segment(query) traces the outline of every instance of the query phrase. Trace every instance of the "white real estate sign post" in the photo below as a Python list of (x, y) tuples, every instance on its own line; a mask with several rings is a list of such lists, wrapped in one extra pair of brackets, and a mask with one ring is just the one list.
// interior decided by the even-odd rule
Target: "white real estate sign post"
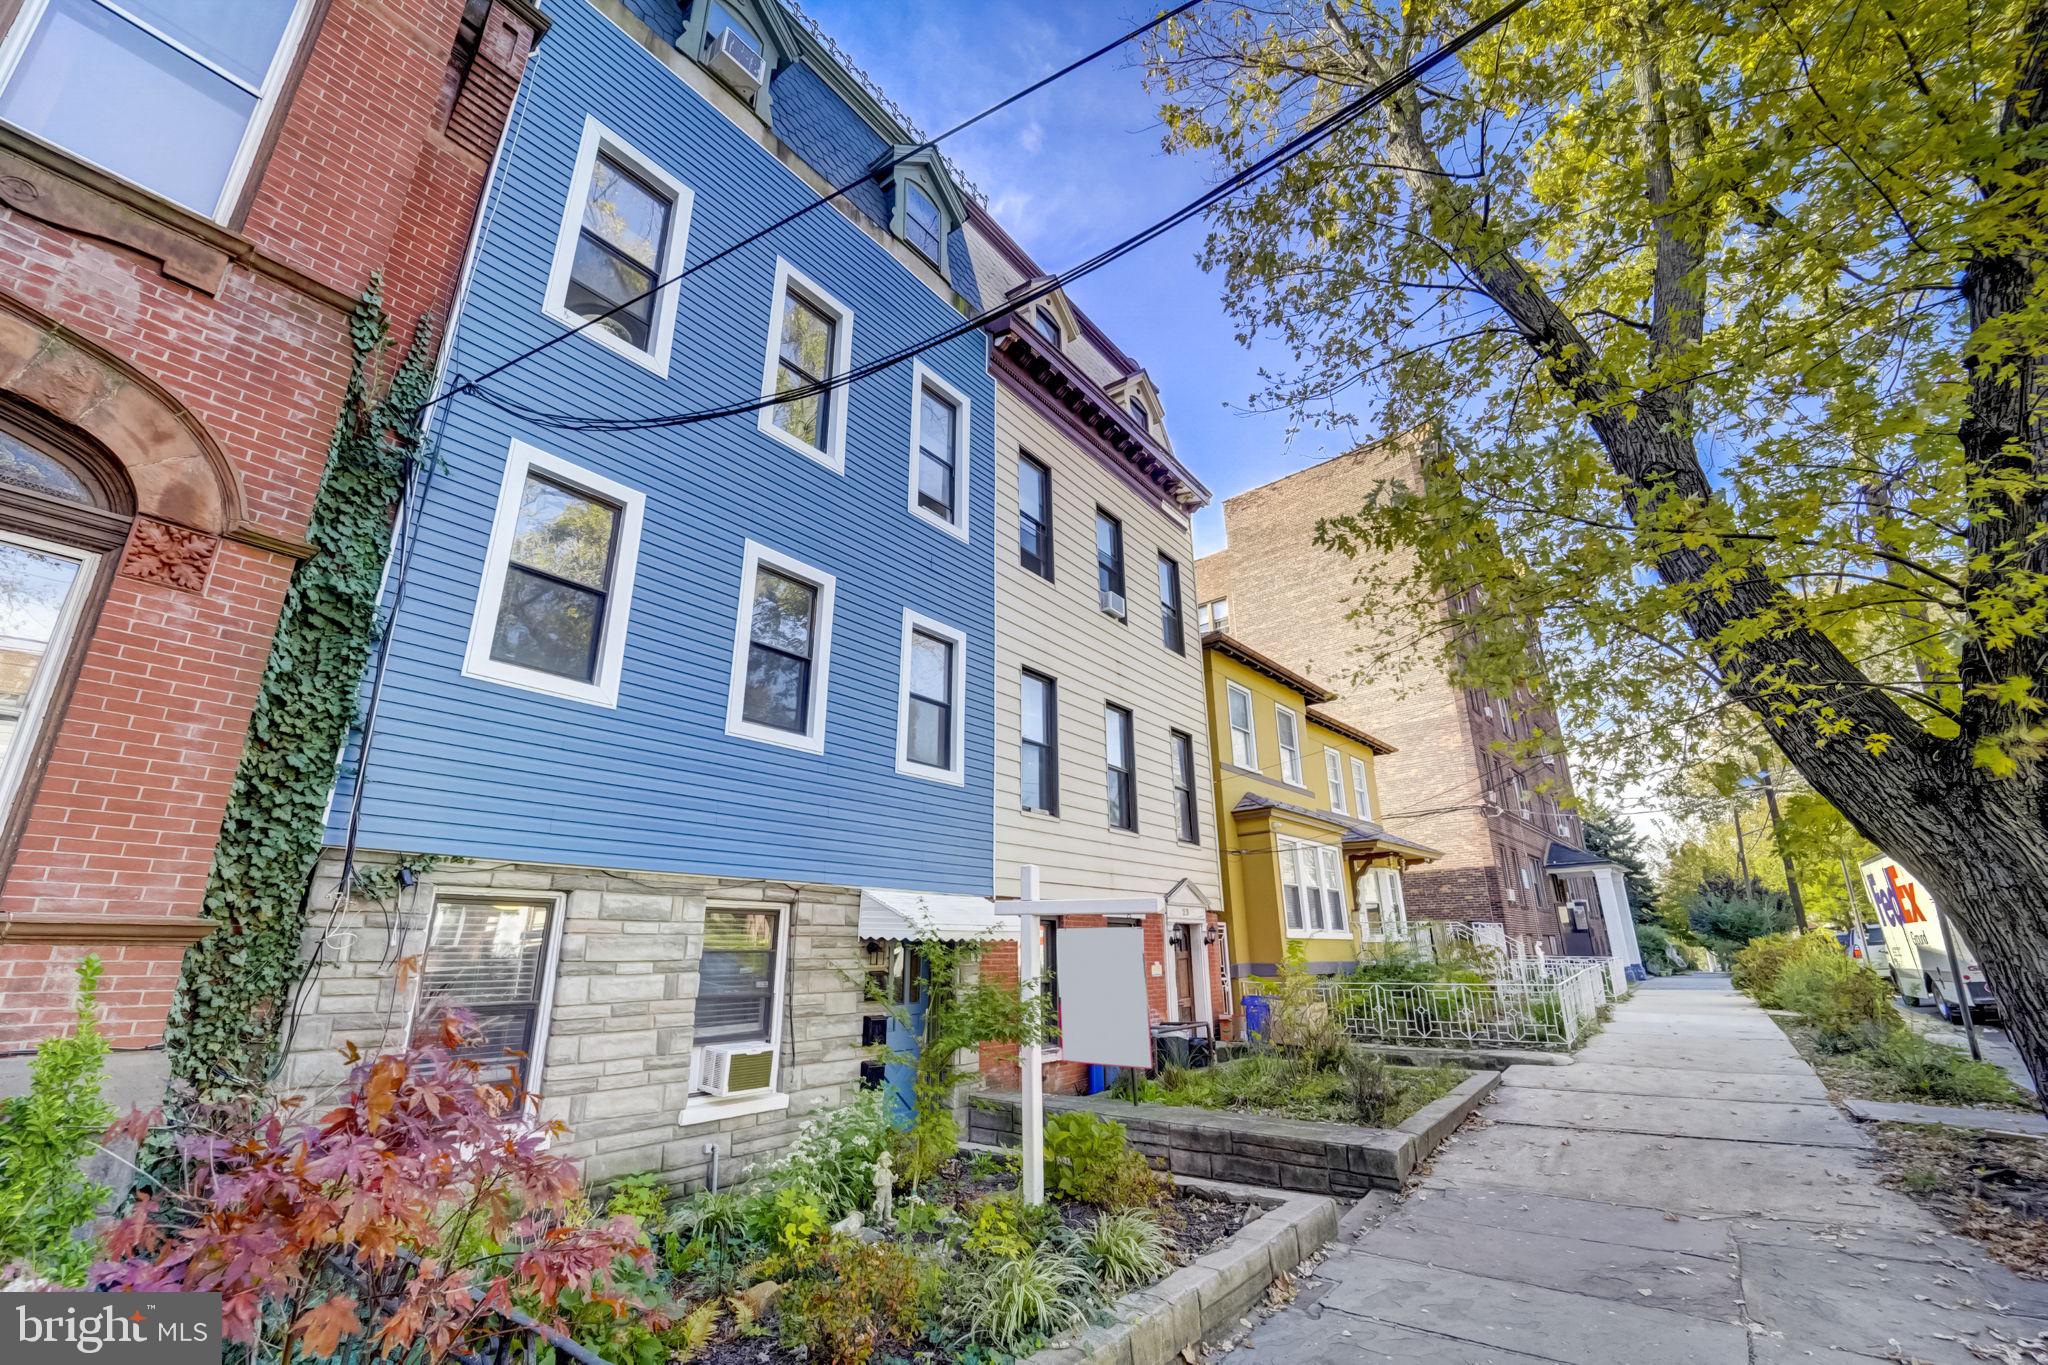
[[(1063, 955), (1059, 983), (1062, 1060), (1131, 1067), (1149, 1067), (1151, 1049), (1142, 928), (1109, 927), (1068, 931), (1085, 949)], [(1069, 915), (1128, 917), (1164, 914), (1164, 900), (1159, 896), (1094, 899), (1040, 900), (1036, 865), (1020, 867), (1020, 899), (996, 904), (999, 912), (1019, 915), (1017, 964), (1020, 992), (1028, 1010), (1037, 997), (1039, 971), (1038, 921)], [(1043, 1044), (1035, 1038), (1024, 1045), (1020, 1055), (1022, 1194), (1027, 1205), (1044, 1203), (1043, 1131)]]

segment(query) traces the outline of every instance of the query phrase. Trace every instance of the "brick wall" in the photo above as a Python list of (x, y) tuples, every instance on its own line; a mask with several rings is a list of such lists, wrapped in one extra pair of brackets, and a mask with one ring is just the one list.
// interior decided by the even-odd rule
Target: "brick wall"
[[(1373, 668), (1367, 652), (1413, 632), (1413, 617), (1364, 602), (1350, 560), (1313, 542), (1317, 519), (1357, 511), (1383, 482), (1418, 486), (1428, 436), (1417, 431), (1343, 454), (1224, 501), (1228, 547), (1196, 561), (1198, 600), (1229, 599), (1228, 633), (1341, 694), (1321, 709), (1396, 746), (1374, 763), (1384, 823), (1399, 835), (1442, 851), (1442, 858), (1403, 875), (1410, 917), (1503, 923), (1510, 936), (1559, 934), (1555, 907), (1544, 884), (1533, 902), (1501, 866), (1501, 854), (1544, 856), (1551, 834), (1516, 812), (1511, 787), (1495, 784), (1490, 745), (1506, 733), (1438, 670), (1435, 659), (1417, 654), (1404, 669)], [(1398, 580), (1413, 564), (1405, 554), (1387, 567)], [(1570, 789), (1561, 757), (1555, 771), (1560, 790)]]
[[(488, 161), (443, 133), (444, 101), (464, 0), (329, 0), (238, 230), (223, 231), (15, 135), (0, 133), (0, 157), (34, 192), (11, 194), (0, 221), (0, 394), (86, 432), (128, 473), (139, 512), (193, 548), (180, 582), (126, 556), (80, 646), (75, 679), (57, 717), (46, 764), (16, 796), (0, 898), (0, 1053), (28, 1046), (68, 1018), (69, 974), (52, 968), (96, 951), (110, 966), (101, 1006), (117, 1048), (156, 1044), (184, 944), (198, 935), (201, 893), (269, 645), (315, 496), (349, 367), (348, 309), (375, 269), (385, 271), (387, 302), (404, 337), (420, 313), (446, 311)], [(500, 0), (488, 16), (501, 38), (479, 49), (516, 83), (536, 26)], [(201, 452), (177, 465), (182, 486), (166, 474), (168, 449)], [(113, 422), (106, 406), (118, 399), (140, 415)], [(525, 44), (503, 42), (505, 26), (524, 26)]]

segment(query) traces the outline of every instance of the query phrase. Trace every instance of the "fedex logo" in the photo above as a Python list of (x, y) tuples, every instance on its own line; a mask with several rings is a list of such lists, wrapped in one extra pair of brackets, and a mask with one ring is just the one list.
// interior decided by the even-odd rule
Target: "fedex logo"
[(1897, 867), (1887, 863), (1883, 869), (1883, 884), (1875, 873), (1866, 873), (1867, 890), (1882, 922), (1891, 927), (1900, 927), (1912, 923), (1925, 923), (1926, 917), (1918, 905), (1916, 884), (1908, 878), (1902, 882)]

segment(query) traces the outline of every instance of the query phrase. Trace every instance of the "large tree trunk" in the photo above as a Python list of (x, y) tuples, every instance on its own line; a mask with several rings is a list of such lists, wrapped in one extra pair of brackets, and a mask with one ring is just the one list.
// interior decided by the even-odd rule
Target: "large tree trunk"
[[(1968, 692), (1972, 685), (2023, 676), (2048, 695), (2048, 638), (2026, 634), (1997, 649), (1976, 641), (1964, 652), (1962, 738), (1939, 742), (1824, 635), (1804, 625), (1782, 587), (1753, 565), (1728, 576), (1725, 556), (1710, 544), (1657, 552), (1653, 566), (1667, 585), (1716, 585), (1688, 596), (1683, 612), (1688, 632), (1712, 651), (1727, 693), (1757, 715), (1792, 765), (1866, 837), (1907, 866), (1924, 883), (1980, 956), (2039, 1091), (2048, 1079), (2048, 756), (2048, 743), (2022, 744), (2018, 771), (1996, 779), (1973, 760), (1978, 740), (2009, 741), (2021, 727), (2042, 723), (2016, 706)], [(1654, 498), (1677, 497), (1704, 504), (1716, 495), (1694, 448), (1689, 396), (1682, 387), (1621, 392), (1595, 362), (1599, 352), (1505, 242), (1492, 235), (1467, 188), (1445, 173), (1416, 92), (1409, 89), (1382, 105), (1386, 140), (1411, 192), (1444, 230), (1445, 245), (1467, 276), (1505, 313), (1560, 387), (1582, 406), (1615, 471), (1629, 484), (1633, 514)], [(2048, 575), (2048, 490), (2026, 483), (2048, 469), (2048, 443), (2036, 357), (2005, 351), (1991, 364), (1972, 347), (1970, 413), (1958, 436), (1974, 482), (2002, 477), (2025, 490), (1980, 509), (1970, 522), (1968, 597), (2007, 591), (2026, 574)], [(1708, 137), (1687, 91), (1665, 89), (1647, 55), (1634, 75), (1645, 116), (1646, 191), (1657, 219), (1652, 333), (1660, 354), (1682, 348), (1697, 336), (1706, 279), (1698, 244), (1681, 215), (1666, 213), (1675, 168)], [(2028, 307), (2042, 268), (2037, 204), (2044, 168), (2023, 161), (1985, 191), (2022, 206), (1964, 269), (1964, 291), (1978, 342)], [(2018, 57), (2018, 79), (2001, 121), (2007, 133), (2036, 133), (2048, 112), (2048, 0), (2036, 0)], [(1326, 19), (1374, 81), (1390, 74), (1331, 6)], [(1808, 711), (1818, 705), (1850, 724), (1847, 735), (1821, 736)], [(1734, 650), (1723, 643), (1758, 621), (1771, 624)]]

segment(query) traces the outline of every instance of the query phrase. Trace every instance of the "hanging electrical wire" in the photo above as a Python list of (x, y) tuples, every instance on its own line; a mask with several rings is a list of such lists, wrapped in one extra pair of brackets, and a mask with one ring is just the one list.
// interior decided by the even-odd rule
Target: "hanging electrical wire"
[[(613, 315), (654, 297), (664, 290), (836, 200), (900, 165), (936, 149), (938, 145), (1126, 45), (1134, 39), (1205, 2), (1201, 0), (1186, 0), (951, 126), (806, 203), (641, 292), (484, 371), (471, 384), (483, 382), (604, 321)], [(464, 389), (452, 386), (419, 407), (420, 415)]]
[(608, 417), (551, 411), (526, 405), (482, 386), (483, 376), (449, 392), (470, 392), (488, 404), (541, 426), (563, 431), (610, 432), (686, 426), (748, 414), (850, 385), (985, 327), (990, 321), (1019, 311), (1144, 246), (1275, 169), (1303, 155), (1420, 79), (1533, 1), (1512, 0), (1434, 50), (1312, 124), (1181, 207), (1061, 273), (1045, 277), (1025, 291), (916, 343), (813, 383), (721, 405), (679, 413), (632, 417)]

